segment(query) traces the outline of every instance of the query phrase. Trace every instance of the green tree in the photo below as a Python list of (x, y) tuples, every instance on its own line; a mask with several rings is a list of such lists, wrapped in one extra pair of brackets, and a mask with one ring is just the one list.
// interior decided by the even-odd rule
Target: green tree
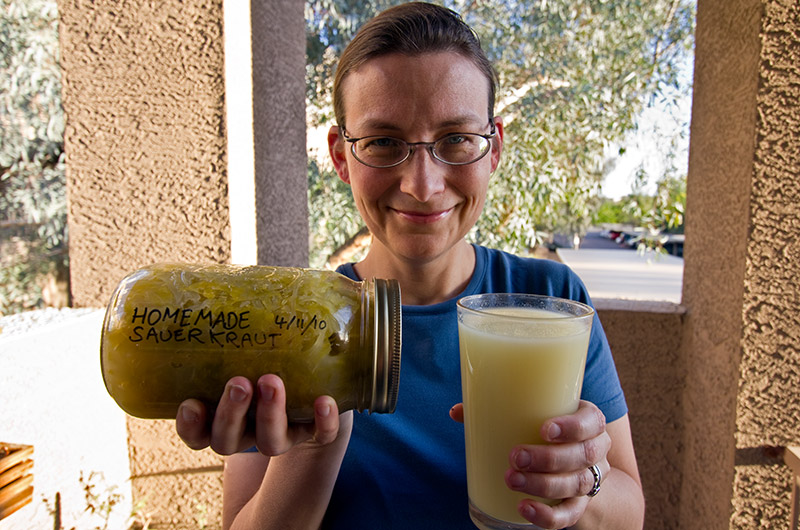
[[(692, 48), (695, 0), (453, 0), (443, 3), (459, 12), (478, 34), (498, 72), (500, 82), (496, 113), (504, 118), (506, 133), (503, 161), (491, 182), (485, 212), (470, 237), (476, 241), (517, 252), (532, 248), (543, 231), (581, 232), (590, 222), (602, 178), (606, 147), (620, 141), (636, 124), (636, 117), (648, 100), (664, 96), (666, 88), (679, 86), (678, 67)], [(381, 1), (365, 3), (348, 0), (313, 0), (307, 3), (309, 126), (323, 125), (330, 120), (330, 88), (335, 60), (356, 29), (374, 13), (395, 2)], [(342, 218), (348, 200), (337, 200), (333, 211), (324, 207), (332, 198), (311, 196), (312, 231), (321, 240), (334, 240), (333, 234), (325, 232), (326, 218)], [(310, 189), (319, 189), (313, 179), (336, 179), (329, 167), (310, 175)], [(337, 240), (347, 239), (338, 233)]]
[[(358, 28), (366, 21), (385, 8), (402, 3), (398, 0), (308, 0), (305, 7), (306, 37), (307, 127), (321, 137), (333, 119), (332, 87), (337, 59)], [(348, 186), (340, 182), (323, 148), (316, 156), (309, 156), (308, 175), (310, 236), (309, 261), (312, 266), (321, 267), (328, 264), (332, 255), (356, 239), (356, 235), (363, 227)], [(346, 253), (348, 258), (358, 258), (358, 248)]]
[(43, 302), (40, 281), (45, 274), (65, 274), (67, 264), (66, 241), (66, 191), (63, 152), (63, 113), (60, 96), (61, 91), (57, 23), (57, 8), (55, 0), (0, 0), (0, 116), (0, 274), (0, 315), (41, 306)]
[(654, 195), (641, 193), (643, 172), (640, 168), (638, 173), (639, 179), (632, 193), (619, 200), (599, 199), (594, 209), (593, 224), (621, 225), (642, 230), (637, 243), (640, 251), (653, 250), (659, 253), (666, 253), (664, 245), (669, 239), (669, 234), (683, 234), (686, 199), (686, 179), (668, 173), (656, 183), (656, 191)]
[(684, 178), (666, 176), (657, 183), (656, 193), (652, 196), (639, 193), (631, 194), (627, 199), (623, 200), (623, 210), (631, 224), (644, 228), (655, 238), (663, 233), (682, 233), (683, 229), (686, 198), (686, 182)]

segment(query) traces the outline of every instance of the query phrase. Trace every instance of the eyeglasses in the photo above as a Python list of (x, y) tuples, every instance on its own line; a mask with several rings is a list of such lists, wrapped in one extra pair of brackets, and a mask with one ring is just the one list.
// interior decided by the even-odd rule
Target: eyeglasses
[(397, 166), (410, 158), (417, 146), (425, 146), (435, 159), (450, 165), (465, 165), (473, 163), (484, 157), (490, 150), (491, 144), (490, 140), (496, 135), (495, 126), (492, 122), (490, 133), (485, 135), (473, 133), (452, 133), (432, 142), (407, 142), (401, 139), (385, 136), (368, 136), (357, 138), (349, 138), (345, 129), (342, 129), (345, 140), (351, 144), (351, 152), (358, 161), (370, 167), (377, 168), (387, 168)]

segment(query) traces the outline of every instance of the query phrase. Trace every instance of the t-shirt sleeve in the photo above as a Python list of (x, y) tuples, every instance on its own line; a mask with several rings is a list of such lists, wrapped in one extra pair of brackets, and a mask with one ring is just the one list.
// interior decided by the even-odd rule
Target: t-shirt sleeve
[[(504, 283), (513, 292), (526, 292), (570, 299), (581, 302), (594, 307), (587, 290), (581, 279), (565, 264), (543, 259), (523, 258), (502, 253), (489, 258), (491, 274), (495, 283), (499, 284)], [(627, 414), (628, 410), (623, 391), (620, 384), (614, 360), (606, 336), (599, 318), (595, 311), (588, 351), (581, 398), (593, 403), (601, 409), (609, 423)]]

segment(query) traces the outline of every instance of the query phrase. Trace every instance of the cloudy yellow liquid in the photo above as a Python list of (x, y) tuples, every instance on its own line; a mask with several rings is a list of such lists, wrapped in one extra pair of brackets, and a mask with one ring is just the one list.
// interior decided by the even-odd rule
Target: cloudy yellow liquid
[(469, 497), (473, 506), (495, 519), (522, 524), (529, 523), (519, 515), (517, 508), (519, 501), (532, 496), (509, 490), (503, 478), (509, 466), (509, 455), (513, 447), (520, 444), (542, 444), (539, 430), (546, 419), (575, 412), (578, 406), (588, 346), (591, 318), (565, 322), (560, 318), (557, 325), (529, 324), (518, 319), (551, 320), (563, 315), (545, 310), (521, 308), (503, 308), (484, 311), (512, 318), (468, 319), (468, 324), (459, 320), (459, 329), (465, 421), (466, 456)]

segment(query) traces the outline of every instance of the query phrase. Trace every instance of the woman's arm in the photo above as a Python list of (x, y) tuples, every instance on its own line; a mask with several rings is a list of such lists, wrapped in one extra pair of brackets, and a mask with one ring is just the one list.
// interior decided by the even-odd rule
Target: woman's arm
[(352, 411), (340, 415), (340, 435), (332, 442), (323, 446), (313, 440), (302, 443), (280, 456), (269, 457), (259, 453), (240, 453), (226, 457), (223, 478), (223, 529), (305, 529), (318, 528), (326, 511), (330, 497), (347, 446), (352, 425)]
[(607, 458), (610, 468), (608, 476), (604, 477), (600, 492), (590, 500), (583, 516), (573, 528), (578, 529), (628, 528), (640, 530), (644, 524), (645, 503), (631, 436), (629, 417), (625, 416), (607, 425), (606, 429), (611, 439), (611, 446)]
[[(227, 455), (223, 480), (223, 528), (252, 529), (318, 528), (322, 520), (352, 431), (352, 411), (339, 415), (335, 400), (328, 396), (320, 396), (314, 403), (315, 421), (307, 424), (288, 424), (285, 406), (286, 393), (282, 381), (276, 375), (265, 375), (259, 379), (255, 388), (246, 378), (236, 377), (230, 380), (218, 405), (210, 429), (206, 420), (207, 411), (201, 402), (189, 399), (181, 405), (176, 421), (177, 433), (190, 448), (199, 449), (209, 446), (219, 454)], [(255, 429), (247, 430), (247, 415), (252, 401), (255, 401)], [(239, 453), (254, 446), (260, 451), (253, 453)]]

